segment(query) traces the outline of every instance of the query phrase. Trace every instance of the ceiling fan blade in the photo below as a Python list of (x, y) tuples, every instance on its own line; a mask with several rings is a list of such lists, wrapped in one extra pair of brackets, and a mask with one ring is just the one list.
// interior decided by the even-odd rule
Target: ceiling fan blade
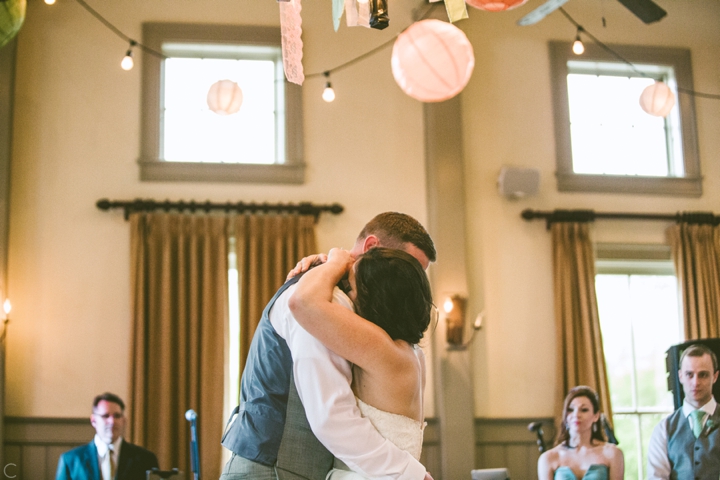
[(517, 25), (524, 26), (535, 24), (541, 20), (546, 16), (565, 4), (569, 0), (548, 0), (548, 1), (525, 16), (518, 20)]
[(645, 23), (648, 24), (658, 21), (667, 15), (667, 12), (651, 0), (617, 0)]

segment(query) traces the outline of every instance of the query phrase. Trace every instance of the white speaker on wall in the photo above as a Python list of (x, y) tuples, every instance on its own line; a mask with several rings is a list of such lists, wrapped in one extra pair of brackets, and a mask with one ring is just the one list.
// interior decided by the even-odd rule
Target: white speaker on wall
[(535, 195), (539, 192), (540, 176), (540, 170), (536, 168), (529, 168), (509, 166), (503, 166), (498, 177), (498, 189), (500, 194), (508, 198), (516, 199), (525, 197)]

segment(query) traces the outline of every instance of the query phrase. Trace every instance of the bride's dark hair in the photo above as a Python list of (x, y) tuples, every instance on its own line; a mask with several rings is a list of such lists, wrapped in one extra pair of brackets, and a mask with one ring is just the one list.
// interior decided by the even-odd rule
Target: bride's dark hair
[(422, 338), (430, 322), (432, 303), (432, 296), (428, 278), (419, 262), (411, 255), (401, 250), (377, 247), (363, 254), (355, 266), (356, 296), (355, 304), (358, 315), (374, 323), (384, 329), (393, 340), (401, 339), (415, 345)]

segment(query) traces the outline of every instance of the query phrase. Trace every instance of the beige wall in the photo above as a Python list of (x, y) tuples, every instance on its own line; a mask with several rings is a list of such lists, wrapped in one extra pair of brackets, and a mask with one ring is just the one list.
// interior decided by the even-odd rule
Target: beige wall
[[(119, 213), (102, 213), (93, 206), (98, 198), (132, 198), (339, 202), (347, 207), (343, 215), (323, 217), (318, 226), (320, 247), (350, 246), (362, 223), (380, 210), (401, 210), (426, 221), (422, 105), (401, 93), (391, 77), (389, 48), (332, 76), (338, 99), (330, 106), (320, 100), (322, 78), (307, 79), (304, 89), (306, 185), (294, 187), (139, 182), (136, 161), (139, 153), (140, 69), (124, 73), (118, 64), (127, 46), (73, 2), (65, 1), (50, 7), (37, 0), (30, 2), (26, 24), (19, 36), (14, 132), (8, 292), (15, 308), (9, 336), (7, 414), (14, 416), (85, 416), (89, 397), (105, 389), (128, 395), (129, 307), (129, 229)], [(533, 27), (516, 27), (514, 21), (541, 2), (534, 0), (517, 10), (496, 14), (471, 10), (471, 18), (459, 23), (475, 48), (476, 70), (462, 97), (465, 153), (467, 262), (471, 316), (485, 309), (485, 325), (472, 348), (476, 415), (487, 417), (549, 417), (553, 408), (554, 334), (549, 237), (542, 222), (526, 223), (519, 218), (521, 209), (586, 208), (633, 211), (719, 210), (720, 103), (698, 98), (696, 105), (705, 194), (699, 199), (590, 194), (558, 194), (554, 181), (555, 158), (547, 40), (572, 40), (576, 30), (557, 12)], [(645, 26), (618, 3), (572, 0), (566, 7), (585, 27), (607, 42), (678, 46), (692, 49), (695, 89), (720, 94), (720, 4), (715, 0), (665, 0), (668, 17), (656, 25)], [(278, 24), (277, 4), (271, 0), (123, 0), (96, 0), (92, 5), (130, 36), (139, 37), (142, 21), (175, 21)], [(402, 0), (391, 2), (391, 27), (382, 32), (342, 28), (337, 34), (332, 31), (329, 2), (305, 1), (303, 15), (306, 73), (323, 71), (369, 50), (409, 23), (415, 2)], [(501, 165), (537, 166), (543, 172), (540, 196), (512, 202), (498, 196), (495, 183)], [(597, 240), (663, 242), (663, 224), (598, 222), (593, 231)], [(604, 5), (609, 27), (600, 27), (599, 5)]]
[[(523, 209), (587, 208), (605, 211), (672, 212), (683, 210), (720, 210), (720, 134), (720, 103), (716, 100), (696, 99), (700, 152), (705, 192), (701, 199), (603, 194), (557, 193), (555, 178), (555, 152), (547, 40), (573, 41), (576, 29), (558, 12), (533, 26), (518, 28), (514, 22), (541, 2), (530, 2), (517, 11), (493, 14), (471, 11), (471, 20), (460, 24), (475, 48), (476, 70), (462, 97), (466, 167), (466, 177), (471, 313), (486, 309), (485, 327), (473, 349), (476, 416), (493, 417), (550, 416), (553, 412), (554, 361), (554, 328), (550, 237), (543, 222), (526, 223), (519, 216)], [(720, 30), (720, 3), (714, 0), (670, 1), (660, 2), (669, 15), (659, 23), (647, 27), (616, 1), (588, 2), (573, 0), (565, 8), (579, 23), (605, 43), (673, 46), (691, 48), (696, 91), (720, 94)], [(535, 166), (541, 170), (541, 190), (537, 197), (512, 202), (499, 196), (495, 184), (501, 165)], [(592, 230), (596, 241), (641, 242), (664, 242), (664, 224), (647, 222), (597, 222)], [(601, 5), (605, 10), (608, 28), (601, 28)]]
[[(333, 76), (338, 99), (330, 106), (321, 100), (323, 78), (308, 79), (304, 87), (306, 184), (299, 186), (253, 186), (234, 184), (152, 183), (138, 181), (140, 98), (140, 61), (130, 73), (118, 68), (127, 46), (73, 1), (62, 1), (51, 7), (38, 0), (28, 4), (27, 20), (19, 36), (14, 132), (9, 265), (9, 295), (13, 303), (13, 321), (8, 335), (7, 416), (86, 416), (92, 396), (107, 389), (128, 396), (130, 320), (129, 229), (120, 212), (104, 213), (94, 207), (99, 198), (127, 199), (138, 197), (165, 199), (339, 202), (347, 208), (341, 216), (324, 216), (318, 225), (319, 247), (351, 246), (363, 223), (380, 211), (398, 210), (426, 220), (422, 105), (399, 92), (389, 70), (390, 48)], [(121, 1), (97, 0), (91, 4), (126, 34), (139, 38), (143, 21), (278, 24), (278, 5), (272, 0), (212, 0)], [(307, 2), (304, 12), (306, 73), (329, 69), (389, 38), (395, 32), (345, 31), (337, 35), (333, 32), (329, 2)], [(410, 8), (402, 16), (398, 11), (397, 25), (409, 23)]]

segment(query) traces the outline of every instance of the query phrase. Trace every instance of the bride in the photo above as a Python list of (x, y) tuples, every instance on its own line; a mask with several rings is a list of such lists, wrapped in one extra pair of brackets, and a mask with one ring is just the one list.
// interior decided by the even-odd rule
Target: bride
[(605, 441), (601, 421), (598, 395), (594, 390), (586, 386), (578, 386), (570, 390), (565, 399), (563, 409), (564, 418), (556, 446), (541, 455), (538, 462), (538, 476), (540, 480), (622, 480), (624, 476), (624, 461), (622, 451), (614, 445)]
[[(421, 452), (424, 426), (423, 403), (423, 392), (425, 381), (425, 365), (422, 350), (417, 346), (430, 322), (432, 299), (428, 279), (419, 262), (404, 251), (377, 247), (370, 250), (355, 260), (347, 250), (334, 249), (329, 252), (327, 262), (308, 271), (300, 280), (289, 302), (289, 307), (299, 324), (331, 350), (351, 363), (353, 372), (352, 388), (362, 415), (368, 418), (383, 436), (418, 459)], [(333, 290), (345, 277), (349, 286), (348, 295), (354, 303), (357, 314), (333, 302)], [(328, 480), (360, 479), (365, 478), (351, 471), (337, 459), (335, 467), (327, 476)]]

